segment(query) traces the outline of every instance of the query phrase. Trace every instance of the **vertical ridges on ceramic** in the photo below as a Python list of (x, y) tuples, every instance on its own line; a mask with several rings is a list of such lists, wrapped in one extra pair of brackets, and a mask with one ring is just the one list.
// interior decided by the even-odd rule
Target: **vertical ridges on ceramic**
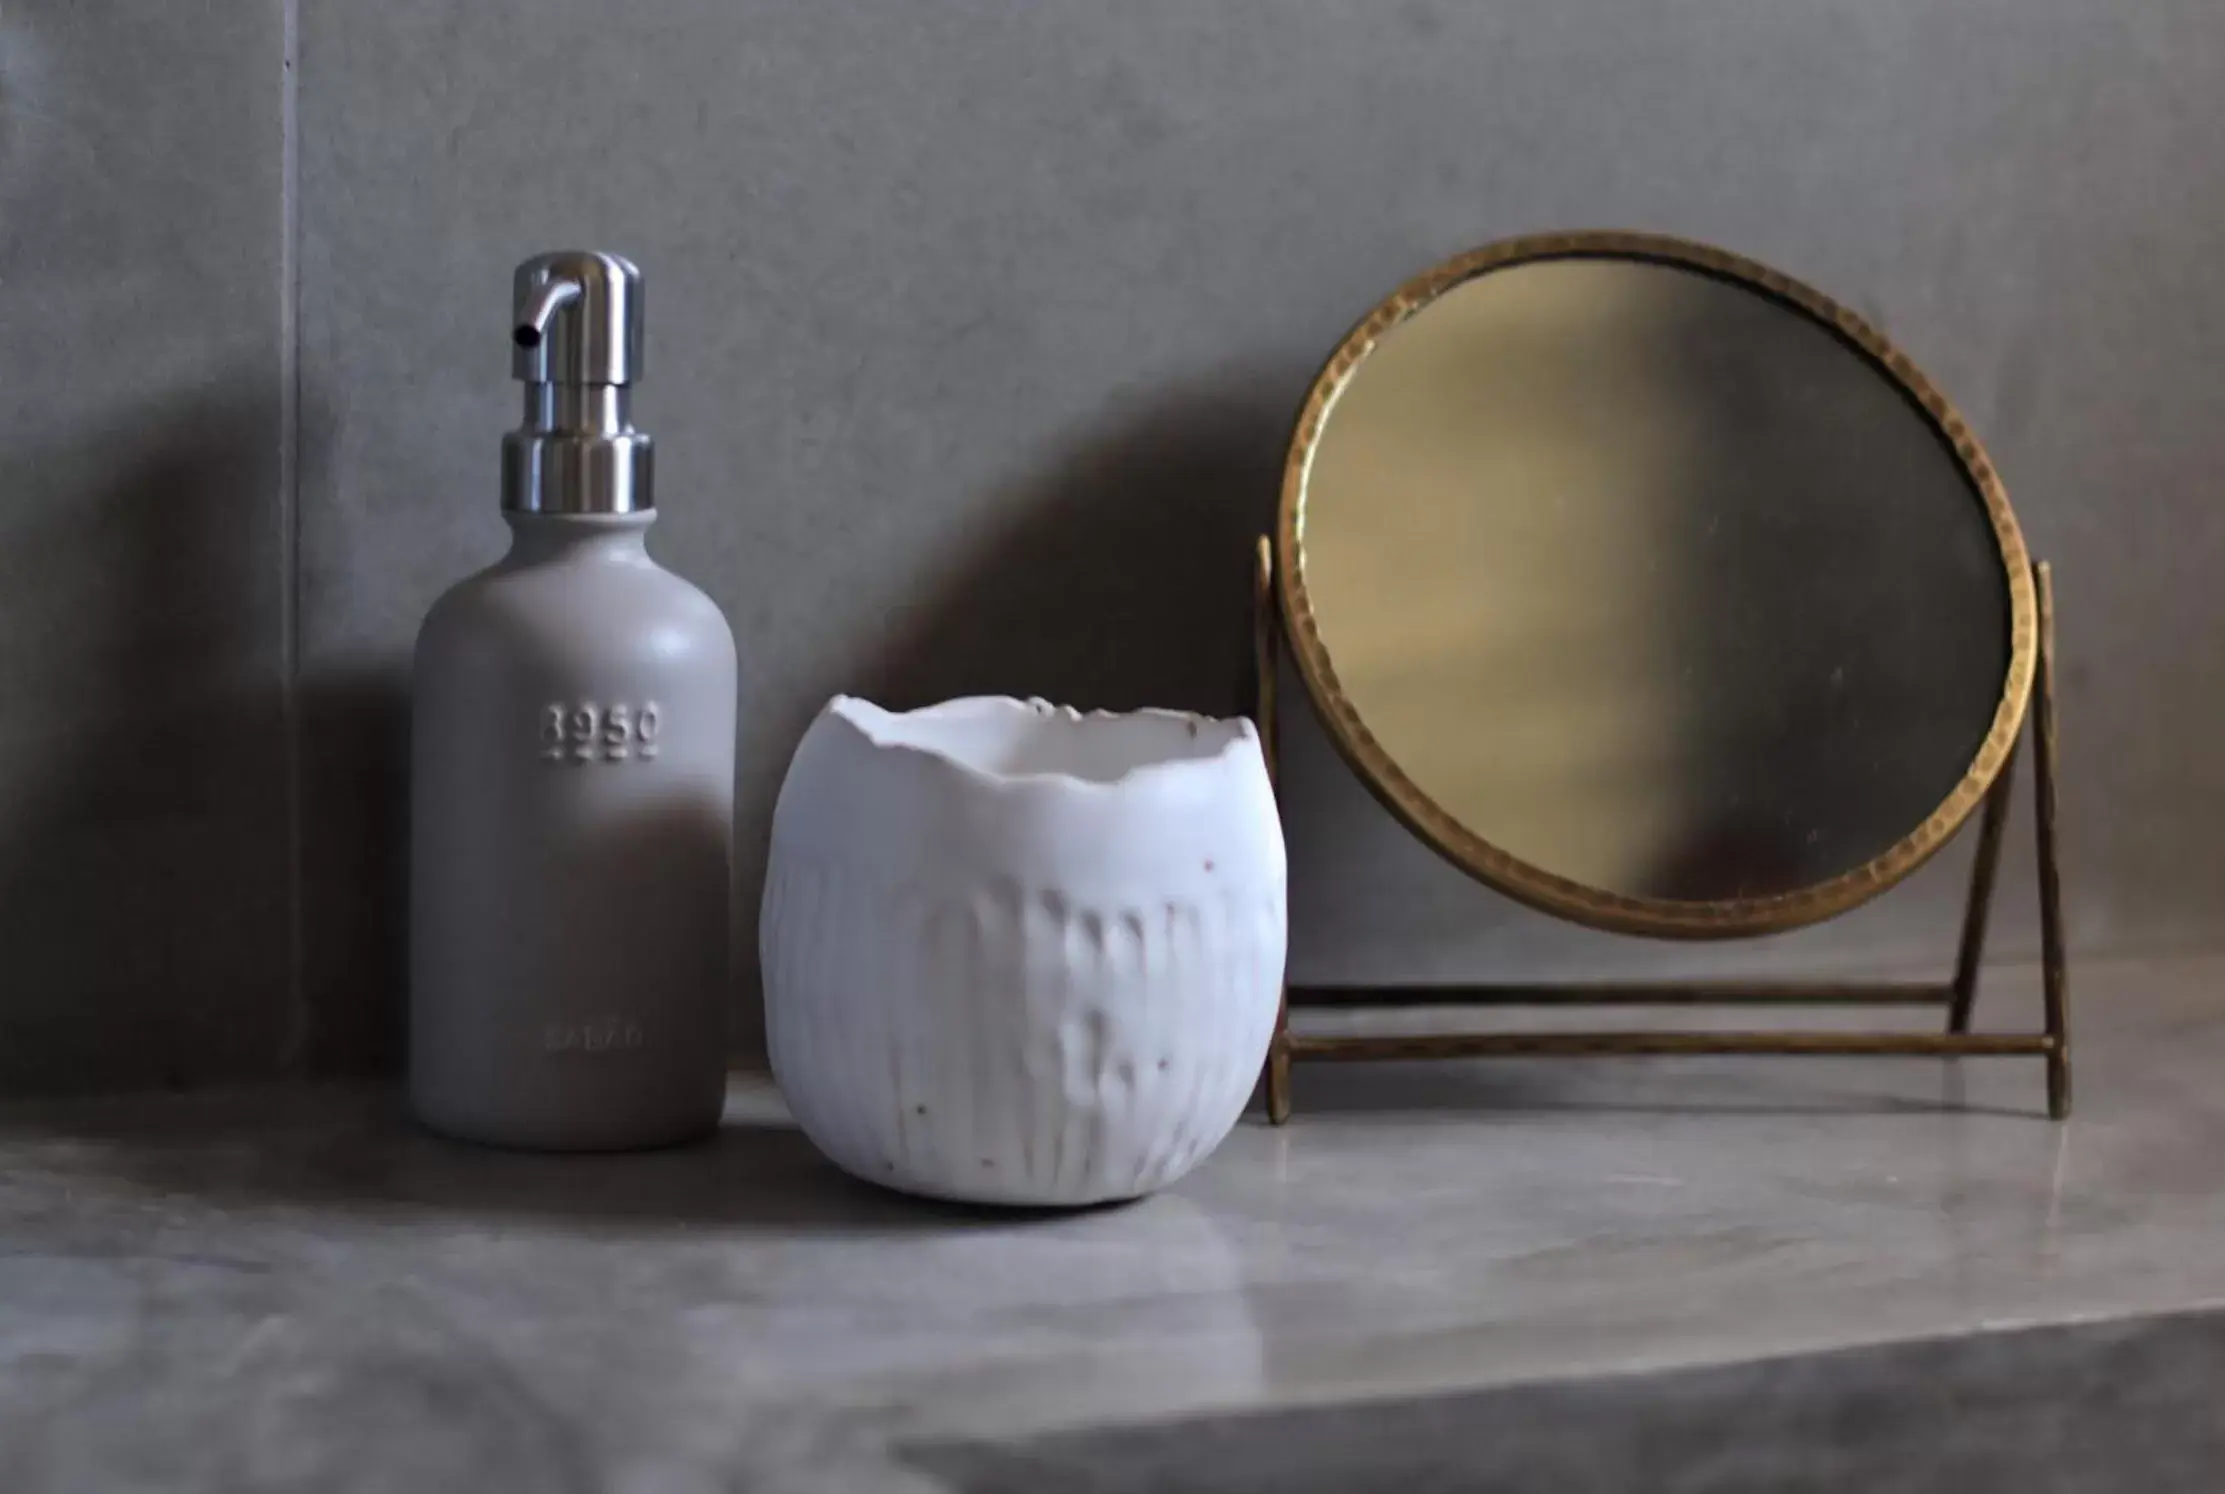
[(1087, 906), (1064, 889), (913, 881), (776, 843), (761, 923), (771, 1060), (799, 1125), (832, 1159), (859, 1176), (919, 1192), (971, 1199), (1077, 1203), (1146, 1193), (1180, 1176), (1225, 1135), (1246, 1105), (1273, 1020), (1284, 954), (1283, 886), (1129, 906)]

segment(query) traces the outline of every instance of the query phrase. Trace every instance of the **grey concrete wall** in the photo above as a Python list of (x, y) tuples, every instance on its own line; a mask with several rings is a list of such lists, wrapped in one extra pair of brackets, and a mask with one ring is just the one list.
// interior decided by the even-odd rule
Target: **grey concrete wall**
[[(2082, 953), (2215, 944), (2225, 929), (2225, 767), (2207, 742), (2225, 714), (2213, 474), (2225, 468), (2225, 278), (2213, 102), (2225, 88), (2225, 13), (2201, 0), (1498, 0), (1182, 0), (872, 3), (862, 0), (328, 0), (190, 7), (33, 1), (0, 11), (0, 326), (12, 367), (52, 359), (0, 416), (6, 508), (0, 835), (10, 969), (5, 1072), (133, 1079), (262, 1063), (295, 1036), (303, 1063), (376, 1066), (396, 1052), (407, 645), (438, 590), (500, 552), (495, 442), (516, 415), (503, 338), (510, 265), (548, 246), (603, 245), (635, 256), (650, 276), (651, 347), (638, 415), (661, 442), (659, 552), (728, 607), (744, 656), (741, 935), (749, 941), (768, 810), (786, 756), (816, 704), (840, 688), (906, 704), (973, 689), (1231, 710), (1243, 664), (1246, 546), (1268, 512), (1289, 414), (1315, 363), (1354, 317), (1409, 272), (1484, 239), (1559, 225), (1641, 226), (1721, 242), (1805, 277), (1876, 319), (1954, 394), (1998, 456), (2031, 540), (2061, 571), (2073, 943)], [(1943, 956), (1959, 910), (1962, 847), (1887, 902), (1795, 939), (1703, 951), (1581, 934), (1511, 908), (1402, 839), (1301, 721), (1290, 742), (1294, 973), (1316, 979), (1908, 964)], [(162, 470), (187, 393), (228, 413), (184, 420), (198, 505), (163, 507), (108, 469)], [(2029, 862), (2021, 807), (1999, 952), (2030, 952)], [(276, 403), (298, 356), (298, 419)]]
[(287, 681), (282, 16), (277, 3), (31, 3), (0, 5), (0, 1090), (96, 1083), (145, 1084), (268, 1070), (279, 1061), (290, 1034), (285, 685)]

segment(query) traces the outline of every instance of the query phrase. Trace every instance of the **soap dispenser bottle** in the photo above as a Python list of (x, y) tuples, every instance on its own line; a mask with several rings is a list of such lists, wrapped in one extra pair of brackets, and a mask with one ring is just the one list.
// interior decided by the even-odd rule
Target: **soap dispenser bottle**
[(680, 1142), (715, 1127), (722, 1107), (729, 979), (736, 663), (731, 631), (715, 603), (649, 558), (644, 537), (655, 516), (651, 439), (631, 424), (631, 392), (643, 366), (642, 281), (637, 267), (617, 255), (569, 251), (530, 259), (515, 272), (512, 374), (525, 382), (524, 423), (503, 438), (502, 511), (514, 537), (504, 559), (446, 592), (424, 621), (415, 652), (412, 764), (409, 1091), (415, 1113), (434, 1130), (474, 1141), (525, 1148), (596, 1151)]

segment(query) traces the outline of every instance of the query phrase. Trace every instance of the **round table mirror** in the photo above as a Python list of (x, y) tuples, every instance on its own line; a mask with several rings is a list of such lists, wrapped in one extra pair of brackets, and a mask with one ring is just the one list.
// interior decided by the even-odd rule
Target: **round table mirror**
[(1333, 354), (1305, 403), (1287, 465), (1276, 547), (1282, 607), (1293, 655), (1333, 739), (1373, 791), (1418, 834), (1468, 872), (1529, 903), (1600, 927), (1664, 935), (1729, 935), (1792, 927), (1840, 913), (1898, 881), (1953, 835), (2005, 764), (2031, 689), (2035, 600), (2023, 544), (1994, 469), (1945, 399), (1874, 329), (1821, 295), (1764, 267), (1700, 245), (1626, 234), (1576, 234), (1493, 245), (1420, 276), (1378, 307)]

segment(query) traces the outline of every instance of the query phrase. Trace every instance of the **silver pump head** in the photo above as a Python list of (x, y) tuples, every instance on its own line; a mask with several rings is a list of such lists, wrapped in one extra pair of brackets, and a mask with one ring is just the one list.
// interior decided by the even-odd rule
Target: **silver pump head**
[(643, 343), (643, 286), (639, 269), (621, 256), (589, 251), (565, 251), (529, 258), (514, 272), (512, 376), (525, 381), (523, 424), (503, 439), (503, 510), (550, 514), (626, 514), (654, 508), (652, 439), (632, 426), (630, 410), (631, 385), (641, 375)]

